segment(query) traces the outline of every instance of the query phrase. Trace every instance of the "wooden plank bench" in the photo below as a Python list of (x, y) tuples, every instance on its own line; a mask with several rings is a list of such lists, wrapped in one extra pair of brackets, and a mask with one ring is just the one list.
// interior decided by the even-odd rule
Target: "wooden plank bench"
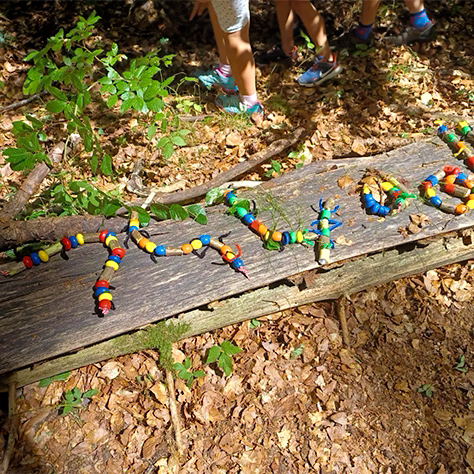
[[(344, 266), (328, 272), (324, 269), (305, 299), (291, 297), (288, 284), (281, 285), (282, 297), (279, 304), (267, 304), (265, 292), (291, 276), (318, 269), (315, 251), (298, 245), (287, 246), (284, 252), (263, 250), (261, 241), (234, 217), (225, 214), (226, 207), (221, 204), (208, 212), (209, 224), (204, 227), (192, 221), (156, 223), (147, 229), (156, 243), (177, 247), (204, 232), (216, 236), (233, 231), (224, 241), (230, 245), (237, 243), (242, 247), (244, 262), (250, 276), (248, 280), (225, 265), (213, 265), (221, 262), (219, 255), (210, 248), (203, 260), (193, 256), (160, 258), (156, 264), (132, 243), (113, 281), (116, 310), (101, 318), (96, 315), (92, 287), (107, 257), (107, 251), (101, 244), (89, 244), (68, 252), (70, 259), (66, 262), (59, 258), (10, 278), (0, 278), (0, 375), (8, 373), (97, 344), (163, 319), (172, 317), (186, 312), (204, 320), (212, 312), (205, 306), (212, 302), (242, 295), (240, 303), (242, 314), (238, 318), (230, 312), (228, 320), (220, 318), (219, 326), (306, 302), (324, 298), (326, 284), (328, 299), (344, 293), (345, 289), (364, 288), (364, 280), (358, 286), (344, 278)], [(391, 248), (457, 230), (471, 227), (474, 223), (474, 215), (453, 216), (445, 214), (418, 201), (402, 213), (381, 221), (363, 211), (359, 194), (353, 194), (353, 186), (342, 189), (336, 184), (343, 176), (353, 180), (355, 185), (363, 176), (367, 167), (372, 167), (409, 181), (414, 191), (423, 178), (449, 164), (463, 166), (440, 140), (434, 138), (384, 154), (372, 157), (317, 162), (266, 183), (261, 193), (281, 199), (286, 214), (296, 226), (299, 219), (304, 227), (318, 217), (311, 208), (321, 198), (335, 197), (340, 209), (338, 217), (344, 224), (334, 232), (334, 237), (342, 235), (353, 244), (338, 246), (332, 253), (333, 262), (345, 263), (349, 259), (378, 253), (382, 255), (374, 266), (380, 273), (380, 283), (390, 277), (383, 262), (383, 253)], [(451, 261), (469, 258), (473, 255), (474, 245), (460, 242), (451, 259), (438, 247), (439, 258), (433, 260), (414, 245), (408, 251), (418, 271)], [(402, 236), (399, 230), (410, 223), (409, 215), (420, 213), (429, 217), (431, 223), (415, 234)], [(379, 283), (365, 259), (366, 273), (358, 276), (373, 284)], [(405, 274), (395, 264), (397, 257), (396, 253), (388, 259), (394, 267), (393, 279)], [(272, 221), (271, 212), (263, 212), (258, 218), (269, 226)], [(209, 329), (209, 323), (198, 321), (194, 328)], [(330, 285), (324, 275), (340, 273)], [(259, 297), (265, 312), (258, 311)], [(278, 228), (287, 227), (280, 218)]]

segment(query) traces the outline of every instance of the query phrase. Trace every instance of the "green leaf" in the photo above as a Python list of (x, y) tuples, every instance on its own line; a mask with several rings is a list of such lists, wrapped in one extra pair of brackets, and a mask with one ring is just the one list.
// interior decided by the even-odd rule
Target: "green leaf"
[(163, 155), (165, 159), (169, 159), (172, 155), (174, 151), (174, 149), (172, 144), (169, 140), (162, 148)]
[(185, 368), (188, 369), (191, 367), (191, 362), (189, 358), (186, 358), (183, 365), (184, 365)]
[(175, 220), (184, 220), (188, 217), (188, 213), (187, 212), (181, 205), (177, 204), (172, 204), (169, 209), (170, 217)]
[(174, 135), (170, 137), (172, 143), (178, 146), (186, 146), (186, 143), (182, 137), (178, 135)]
[(116, 95), (111, 95), (106, 101), (107, 106), (110, 108), (114, 107), (118, 99), (118, 96)]
[(189, 215), (197, 222), (202, 225), (206, 225), (207, 223), (207, 217), (204, 208), (197, 204), (193, 204), (195, 205), (190, 205), (185, 208)]
[(223, 197), (223, 192), (220, 188), (216, 187), (210, 189), (207, 193), (205, 197), (205, 201), (207, 205), (211, 205), (222, 201)]
[(212, 346), (208, 351), (208, 353), (206, 363), (207, 364), (213, 363), (217, 361), (222, 351), (220, 346)]
[(94, 389), (92, 389), (87, 391), (82, 394), (82, 398), (90, 398), (95, 395), (98, 394), (98, 390)]
[(249, 327), (250, 329), (254, 329), (258, 327), (262, 323), (256, 319), (251, 319), (249, 322)]
[(183, 370), (184, 368), (184, 366), (180, 363), (177, 362), (173, 364), (173, 368), (177, 371)]
[(195, 377), (204, 377), (205, 375), (205, 373), (203, 371), (199, 370), (195, 371), (193, 373), (194, 378)]
[(178, 371), (178, 377), (183, 380), (187, 380), (193, 377), (193, 375), (185, 369)]
[(225, 353), (221, 353), (218, 360), (218, 365), (223, 371), (226, 376), (230, 375), (232, 371), (232, 361), (230, 357), (226, 354)]
[(290, 359), (293, 359), (298, 357), (303, 353), (304, 347), (305, 346), (301, 345), (291, 351), (290, 355)]
[(43, 123), (39, 120), (33, 116), (29, 114), (25, 114), (25, 116), (32, 124), (34, 128), (38, 129), (42, 129), (43, 125)]
[(103, 174), (109, 176), (113, 175), (112, 161), (111, 157), (107, 154), (104, 154), (100, 166), (100, 168)]
[(46, 109), (50, 112), (55, 113), (59, 113), (63, 111), (66, 105), (64, 101), (58, 100), (52, 100), (46, 103)]
[(139, 221), (141, 226), (147, 226), (150, 220), (150, 216), (146, 210), (140, 207), (133, 207), (132, 209), (136, 210), (138, 214)]
[(237, 346), (233, 344), (229, 341), (223, 341), (220, 345), (221, 349), (222, 347), (223, 352), (229, 356), (240, 353), (242, 350)]
[(69, 375), (69, 372), (63, 372), (65, 373), (58, 374), (51, 377), (46, 378), (39, 381), (38, 386), (44, 388), (42, 387), (46, 387), (55, 381), (63, 381), (67, 379)]
[(150, 140), (156, 135), (157, 127), (155, 125), (151, 125), (148, 129), (147, 136), (148, 140)]
[(150, 207), (150, 212), (159, 219), (162, 220), (166, 220), (170, 218), (169, 207), (165, 205), (157, 203), (158, 204), (151, 204)]

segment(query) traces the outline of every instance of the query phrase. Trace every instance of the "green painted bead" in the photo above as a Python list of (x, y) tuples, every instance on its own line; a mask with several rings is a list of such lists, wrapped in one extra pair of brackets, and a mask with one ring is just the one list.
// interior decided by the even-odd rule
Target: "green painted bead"
[(237, 199), (234, 195), (228, 197), (228, 201), (229, 205), (233, 205), (237, 200)]
[(237, 215), (237, 216), (241, 218), (245, 216), (248, 212), (247, 210), (241, 207), (237, 207), (235, 210), (235, 212)]
[(458, 141), (457, 140), (456, 136), (452, 133), (448, 133), (448, 135), (446, 137), (447, 141), (452, 142)]
[(328, 228), (324, 228), (320, 230), (321, 235), (330, 237), (330, 230)]
[(296, 232), (294, 232), (290, 231), (289, 234), (289, 243), (292, 244), (296, 242)]
[(330, 219), (331, 213), (332, 212), (328, 209), (323, 209), (321, 212), (320, 216), (320, 220), (323, 219)]

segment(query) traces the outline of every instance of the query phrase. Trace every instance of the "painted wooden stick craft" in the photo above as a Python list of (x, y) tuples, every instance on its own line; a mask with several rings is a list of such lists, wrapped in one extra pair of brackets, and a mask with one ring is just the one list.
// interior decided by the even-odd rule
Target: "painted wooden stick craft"
[(470, 127), (466, 121), (461, 121), (459, 122), (458, 122), (456, 127), (463, 138), (463, 139), (467, 140), (472, 144), (474, 145), (474, 130)]
[[(188, 243), (182, 245), (178, 248), (168, 248), (163, 245), (158, 245), (151, 241), (139, 231), (139, 226), (138, 213), (132, 210), (128, 230), (129, 234), (135, 243), (141, 248), (150, 254), (152, 258), (156, 257), (173, 256), (180, 256), (192, 253), (202, 258), (208, 247), (214, 248), (220, 253), (223, 260), (230, 265), (231, 268), (249, 278), (247, 271), (244, 266), (241, 256), (241, 248), (236, 244), (236, 253), (220, 239), (212, 237), (208, 234), (202, 234), (197, 238), (192, 240)], [(202, 254), (198, 254), (198, 250), (205, 246), (205, 249)]]
[(438, 134), (442, 140), (446, 142), (453, 152), (455, 157), (459, 158), (464, 160), (465, 165), (472, 171), (474, 171), (474, 155), (472, 151), (468, 148), (464, 142), (458, 139), (454, 133), (450, 132), (447, 126), (443, 124), (439, 126), (437, 130)]

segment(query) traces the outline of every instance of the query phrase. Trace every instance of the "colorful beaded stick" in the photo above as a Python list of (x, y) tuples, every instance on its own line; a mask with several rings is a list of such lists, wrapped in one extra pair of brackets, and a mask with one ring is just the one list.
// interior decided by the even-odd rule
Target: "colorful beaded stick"
[(442, 139), (447, 143), (453, 152), (455, 156), (463, 160), (467, 167), (474, 171), (474, 156), (472, 152), (465, 144), (465, 143), (459, 140), (454, 133), (448, 131), (448, 127), (445, 125), (440, 125), (437, 130), (440, 137)]
[[(305, 234), (312, 232), (308, 229), (301, 229), (296, 232), (290, 231), (280, 232), (276, 230), (270, 231), (264, 224), (257, 220), (254, 215), (242, 207), (237, 206), (233, 211), (236, 216), (256, 234), (260, 237), (264, 244), (264, 247), (269, 250), (273, 250), (277, 249), (282, 251), (285, 245), (297, 243), (304, 244), (310, 246), (314, 245), (313, 241), (317, 239), (317, 235), (315, 233), (311, 236)], [(225, 199), (225, 203), (230, 207), (234, 205), (237, 201), (237, 197), (229, 190), (225, 190), (223, 194)]]
[[(208, 247), (214, 248), (218, 251), (225, 262), (229, 264), (232, 269), (243, 274), (247, 279), (249, 277), (242, 261), (240, 257), (241, 251), (240, 247), (236, 244), (237, 253), (234, 253), (230, 247), (222, 242), (218, 239), (214, 238), (207, 234), (203, 234), (178, 248), (167, 248), (163, 245), (158, 245), (151, 241), (139, 231), (139, 226), (138, 213), (132, 210), (128, 230), (129, 234), (138, 246), (150, 254), (152, 258), (166, 256), (180, 256), (192, 253), (202, 258)], [(200, 256), (196, 251), (203, 247), (207, 247)]]
[[(466, 213), (469, 209), (474, 209), (474, 194), (471, 194), (471, 190), (474, 186), (474, 182), (470, 180), (468, 176), (460, 172), (459, 167), (446, 166), (440, 171), (427, 177), (421, 184), (422, 196), (428, 203), (444, 212), (459, 215)], [(452, 205), (443, 203), (441, 199), (437, 196), (433, 187), (439, 183), (442, 190), (443, 191), (453, 196), (463, 199), (465, 204)]]
[(50, 257), (61, 253), (65, 259), (68, 259), (66, 252), (72, 248), (76, 248), (85, 243), (93, 243), (99, 241), (99, 233), (93, 233), (81, 234), (79, 233), (74, 236), (64, 237), (59, 241), (27, 256), (24, 256), (21, 262), (17, 262), (7, 269), (0, 271), (4, 276), (12, 276), (34, 266), (38, 266), (41, 262), (45, 263), (48, 262)]
[(319, 218), (311, 223), (311, 226), (318, 225), (318, 229), (310, 231), (319, 236), (318, 241), (318, 248), (319, 256), (318, 263), (322, 265), (330, 263), (330, 250), (334, 247), (334, 243), (330, 238), (330, 232), (336, 228), (342, 225), (342, 222), (332, 219), (331, 218), (331, 214), (335, 213), (339, 207), (339, 206), (334, 207), (335, 201), (331, 198), (324, 202), (320, 198), (319, 205), (320, 213)]
[(461, 121), (457, 123), (457, 128), (462, 137), (467, 140), (474, 144), (474, 130), (468, 125), (466, 121)]
[(99, 311), (105, 316), (109, 312), (112, 307), (113, 310), (112, 295), (110, 292), (110, 283), (115, 273), (118, 269), (121, 261), (125, 254), (125, 250), (119, 245), (115, 233), (104, 230), (99, 234), (99, 241), (103, 243), (110, 250), (110, 254), (105, 264), (104, 268), (94, 286), (94, 295), (97, 299), (97, 306)]

